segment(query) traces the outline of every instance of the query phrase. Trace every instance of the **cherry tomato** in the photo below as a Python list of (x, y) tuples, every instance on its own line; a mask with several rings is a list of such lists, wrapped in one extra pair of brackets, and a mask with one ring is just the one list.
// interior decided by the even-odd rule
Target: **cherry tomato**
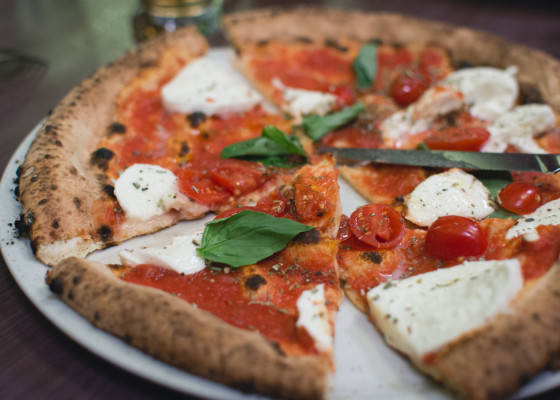
[(211, 179), (216, 183), (226, 189), (231, 193), (235, 195), (242, 195), (255, 190), (262, 186), (266, 180), (263, 166), (259, 164), (247, 161), (235, 159), (224, 159), (219, 161), (217, 166), (213, 168), (209, 171)]
[(391, 85), (390, 90), (390, 96), (394, 99), (396, 103), (403, 107), (407, 106), (416, 101), (424, 92), (429, 86), (427, 79), (422, 74), (418, 73), (413, 74), (409, 73), (402, 73), (396, 77)]
[(180, 191), (197, 202), (214, 207), (225, 202), (231, 195), (223, 188), (215, 184), (209, 176), (200, 171), (196, 171), (189, 169), (184, 169), (178, 172), (178, 182)]
[(539, 188), (534, 184), (527, 182), (513, 182), (504, 187), (498, 194), (498, 201), (504, 208), (517, 214), (525, 215), (535, 211), (539, 206), (543, 204), (543, 197)]
[(342, 214), (338, 232), (337, 237), (340, 241), (344, 241), (348, 239), (351, 235), (349, 223), (349, 217), (344, 214)]
[(490, 134), (486, 128), (482, 127), (450, 127), (440, 132), (436, 132), (432, 135), (427, 137), (424, 142), (430, 149), (435, 150), (477, 151), (481, 149), (482, 145), (489, 139)]
[(247, 210), (262, 212), (262, 210), (260, 210), (256, 207), (250, 206), (245, 206), (241, 207), (235, 207), (222, 212), (215, 216), (214, 220), (226, 218), (236, 214), (242, 211)]
[(351, 214), (349, 222), (351, 232), (361, 241), (379, 249), (389, 249), (395, 247), (402, 239), (405, 230), (403, 218), (395, 209), (387, 205), (371, 204), (360, 207)]
[(277, 217), (282, 215), (286, 208), (287, 200), (284, 196), (280, 190), (274, 190), (268, 195), (261, 198), (256, 204), (256, 208), (266, 213)]
[(477, 222), (469, 218), (458, 216), (444, 216), (437, 219), (429, 228), (426, 235), (426, 252), (430, 255), (444, 261), (452, 260), (461, 257), (474, 257), (482, 255), (485, 251), (488, 245), (486, 236), (483, 230)]

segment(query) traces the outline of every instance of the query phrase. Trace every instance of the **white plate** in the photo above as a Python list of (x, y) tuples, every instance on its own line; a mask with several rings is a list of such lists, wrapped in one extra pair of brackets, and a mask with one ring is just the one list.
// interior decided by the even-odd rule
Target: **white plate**
[[(62, 331), (74, 340), (97, 355), (126, 370), (149, 380), (185, 393), (216, 399), (257, 399), (262, 397), (247, 395), (208, 380), (200, 378), (165, 364), (141, 352), (109, 334), (95, 328), (51, 293), (44, 282), (47, 267), (38, 261), (32, 253), (28, 240), (15, 239), (13, 227), (8, 226), (20, 217), (21, 209), (13, 194), (16, 172), (39, 128), (35, 127), (18, 148), (7, 166), (0, 183), (0, 202), (4, 209), (0, 219), (0, 226), (5, 227), (0, 232), (0, 246), (4, 259), (20, 288), (39, 310)], [(333, 376), (328, 398), (334, 400), (365, 398), (400, 399), (450, 399), (451, 395), (415, 369), (409, 362), (384, 344), (383, 340), (364, 315), (357, 311), (346, 298), (341, 305), (336, 324), (335, 354), (336, 372)], [(119, 262), (117, 254), (120, 249), (169, 242), (170, 238), (178, 234), (198, 230), (208, 219), (186, 222), (152, 235), (133, 239), (119, 246), (93, 253), (90, 258), (107, 262)], [(560, 385), (560, 372), (545, 372), (541, 373), (519, 391), (513, 398), (519, 399), (540, 393)], [(341, 195), (344, 213), (349, 214), (365, 201), (341, 179)], [(209, 56), (229, 68), (230, 51), (226, 49), (213, 49)]]

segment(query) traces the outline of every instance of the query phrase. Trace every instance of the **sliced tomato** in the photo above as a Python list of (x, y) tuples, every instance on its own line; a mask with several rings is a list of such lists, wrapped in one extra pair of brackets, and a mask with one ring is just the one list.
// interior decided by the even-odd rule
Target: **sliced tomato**
[(265, 183), (266, 179), (264, 172), (264, 167), (260, 164), (242, 160), (234, 159), (224, 159), (219, 161), (217, 166), (209, 170), (210, 177), (213, 181), (230, 192), (235, 195), (242, 195), (253, 191), (259, 188)]
[(442, 131), (436, 132), (424, 139), (424, 143), (432, 150), (444, 150), (467, 151), (478, 151), (489, 138), (490, 134), (486, 128), (473, 126), (471, 127), (450, 127)]
[(349, 217), (344, 214), (342, 214), (338, 232), (337, 237), (340, 241), (344, 241), (348, 239), (351, 235), (349, 223)]
[(396, 103), (403, 107), (410, 105), (414, 102), (428, 89), (429, 85), (428, 79), (423, 74), (417, 73), (404, 72), (398, 75), (392, 83), (390, 89), (390, 96), (394, 99)]
[(266, 213), (277, 217), (283, 215), (286, 208), (287, 200), (284, 196), (280, 190), (276, 189), (268, 195), (261, 198), (256, 204), (256, 208)]
[(235, 207), (222, 212), (217, 215), (214, 219), (221, 219), (229, 217), (238, 213), (245, 210), (249, 210), (254, 211), (261, 212), (263, 211), (257, 208), (258, 207), (250, 206), (244, 206), (240, 207)]
[(405, 232), (404, 221), (401, 215), (392, 206), (377, 204), (371, 204), (360, 207), (351, 214), (349, 223), (351, 232), (361, 241), (379, 249), (389, 249), (395, 247), (401, 240)]
[(543, 196), (540, 189), (534, 184), (527, 182), (513, 182), (504, 187), (498, 194), (498, 201), (502, 207), (517, 214), (523, 215), (528, 214), (536, 210), (539, 206), (543, 204)]
[(178, 179), (179, 189), (186, 195), (195, 201), (211, 207), (215, 207), (227, 201), (231, 194), (222, 187), (215, 184), (209, 176), (209, 175), (202, 172), (189, 169), (184, 169), (178, 172)]
[(460, 257), (474, 257), (481, 256), (485, 251), (488, 245), (487, 239), (483, 230), (477, 222), (469, 218), (458, 216), (444, 216), (437, 219), (429, 228), (426, 235), (426, 252), (430, 255), (441, 260), (447, 261), (456, 259)]
[(304, 222), (320, 219), (326, 215), (332, 213), (335, 209), (335, 199), (333, 199), (331, 195), (322, 192), (323, 187), (319, 186), (316, 188), (311, 184), (305, 184), (309, 181), (306, 179), (295, 184), (295, 197), (294, 202), (296, 210), (300, 220)]

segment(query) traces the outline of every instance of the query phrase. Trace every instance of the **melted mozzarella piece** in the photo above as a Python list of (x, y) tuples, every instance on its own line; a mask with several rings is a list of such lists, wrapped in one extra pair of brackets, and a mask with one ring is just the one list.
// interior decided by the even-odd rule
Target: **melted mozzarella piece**
[(514, 145), (519, 151), (529, 153), (547, 153), (534, 141), (533, 137), (537, 135), (553, 128), (557, 122), (553, 111), (550, 106), (539, 104), (530, 104), (515, 107), (513, 110), (503, 114), (490, 124), (487, 128), (491, 135), (489, 140), (482, 149), (482, 151), (489, 152), (504, 152), (509, 144)]
[(284, 111), (286, 112), (296, 119), (300, 119), (302, 116), (314, 114), (322, 116), (328, 113), (332, 108), (336, 101), (336, 96), (328, 93), (288, 87), (283, 84), (278, 78), (275, 78), (272, 83), (277, 88), (283, 91), (283, 97), (285, 102)]
[(143, 164), (134, 164), (125, 170), (115, 182), (115, 188), (114, 192), (121, 207), (129, 220), (136, 220), (145, 221), (162, 214), (171, 209), (178, 209), (189, 203), (188, 198), (179, 192), (176, 176), (169, 170), (155, 165)]
[(464, 102), (462, 94), (454, 89), (438, 86), (426, 90), (419, 99), (404, 110), (396, 112), (383, 121), (381, 125), (382, 136), (387, 145), (397, 147), (401, 147), (408, 137), (418, 133), (429, 129), (431, 125), (437, 117), (459, 109), (463, 106)]
[(470, 106), (470, 114), (478, 118), (488, 120), (493, 120), (513, 107), (518, 96), (519, 89), (515, 76), (517, 69), (516, 67), (510, 67), (505, 70), (489, 67), (476, 67), (463, 69), (450, 73), (441, 83), (441, 84), (459, 91), (464, 95), (465, 100)]
[(297, 327), (303, 327), (313, 339), (317, 350), (325, 352), (332, 351), (333, 345), (333, 334), (332, 327), (329, 321), (324, 289), (324, 284), (320, 284), (312, 289), (304, 291), (297, 300), (298, 318), (296, 324)]
[(445, 172), (431, 176), (416, 187), (405, 200), (407, 208), (406, 219), (420, 226), (430, 226), (439, 216), (454, 215), (479, 219), (483, 219), (494, 211), (488, 189), (478, 180), (473, 176), (457, 168), (453, 168)]
[(141, 264), (152, 264), (184, 274), (193, 274), (205, 268), (205, 260), (197, 254), (196, 249), (200, 243), (203, 231), (199, 231), (190, 235), (174, 237), (170, 245), (158, 248), (148, 248), (132, 250), (124, 250), (119, 253), (122, 263), (130, 267), (134, 267)]
[(426, 353), (435, 351), (445, 344), (481, 326), (499, 313), (506, 312), (511, 301), (522, 287), (523, 279), (519, 262), (516, 258), (510, 260), (466, 262), (460, 265), (448, 268), (444, 268), (398, 281), (391, 281), (370, 290), (366, 296), (372, 316), (376, 324), (384, 334), (388, 343), (409, 356), (419, 359)]
[(207, 115), (224, 115), (243, 112), (252, 108), (263, 100), (261, 96), (253, 90), (244, 82), (236, 79), (215, 63), (209, 59), (201, 58), (188, 63), (169, 83), (162, 87), (161, 92), (163, 103), (167, 111), (181, 113), (202, 112)]
[(506, 235), (506, 239), (512, 239), (523, 234), (528, 241), (538, 240), (538, 233), (536, 230), (537, 227), (543, 225), (560, 225), (560, 199), (557, 199), (544, 204), (532, 213), (524, 216), (517, 221), (516, 225), (509, 229)]

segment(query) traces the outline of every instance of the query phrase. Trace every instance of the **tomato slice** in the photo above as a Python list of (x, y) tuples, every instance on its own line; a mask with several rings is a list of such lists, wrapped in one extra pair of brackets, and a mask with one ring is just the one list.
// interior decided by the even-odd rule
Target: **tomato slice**
[(349, 217), (344, 214), (342, 214), (338, 232), (337, 237), (340, 241), (344, 241), (350, 238), (351, 235), (349, 223)]
[(444, 216), (437, 219), (429, 228), (426, 235), (426, 252), (430, 255), (441, 260), (447, 261), (456, 259), (460, 257), (471, 257), (481, 256), (485, 251), (488, 245), (487, 239), (483, 230), (477, 222), (469, 218), (458, 216)]
[(428, 89), (429, 85), (428, 79), (423, 74), (417, 73), (404, 72), (398, 75), (392, 83), (390, 89), (390, 96), (394, 99), (396, 103), (403, 107), (410, 105), (414, 102)]
[(389, 249), (395, 247), (402, 239), (405, 230), (403, 217), (392, 207), (387, 205), (375, 204), (370, 204), (361, 207), (354, 211), (350, 217), (349, 223), (351, 232), (361, 241), (379, 249)]
[(442, 131), (436, 132), (424, 139), (424, 143), (432, 150), (444, 150), (467, 151), (478, 151), (489, 138), (490, 134), (486, 128), (473, 126), (471, 127), (450, 127)]
[(209, 176), (209, 175), (202, 172), (189, 169), (184, 169), (178, 172), (178, 183), (180, 191), (195, 201), (207, 205), (211, 207), (215, 207), (227, 201), (230, 195), (225, 189), (215, 184)]
[(261, 198), (256, 204), (256, 208), (270, 215), (277, 217), (281, 216), (285, 211), (287, 203), (287, 200), (284, 196), (280, 190), (276, 189), (268, 195)]
[(213, 181), (235, 195), (242, 195), (255, 190), (262, 186), (266, 180), (264, 173), (264, 167), (260, 164), (242, 160), (234, 159), (224, 159), (219, 161), (217, 166), (209, 170), (210, 177)]
[(498, 194), (498, 201), (502, 207), (517, 214), (523, 215), (528, 214), (536, 210), (539, 206), (543, 204), (543, 196), (540, 189), (534, 184), (527, 182), (513, 182), (504, 187)]

